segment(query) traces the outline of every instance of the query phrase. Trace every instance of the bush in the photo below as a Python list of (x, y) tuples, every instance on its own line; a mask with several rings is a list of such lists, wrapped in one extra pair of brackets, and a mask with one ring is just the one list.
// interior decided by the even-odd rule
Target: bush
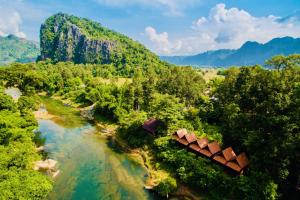
[(155, 189), (158, 193), (160, 195), (164, 197), (165, 197), (169, 198), (168, 197), (169, 194), (175, 192), (177, 188), (177, 184), (176, 179), (169, 177), (165, 179), (160, 182), (155, 188)]

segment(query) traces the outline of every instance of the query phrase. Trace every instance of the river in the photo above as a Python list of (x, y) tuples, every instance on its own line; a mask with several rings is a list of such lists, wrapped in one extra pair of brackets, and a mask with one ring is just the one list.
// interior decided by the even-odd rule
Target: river
[[(56, 116), (51, 119), (42, 119), (38, 120), (39, 126), (39, 130), (45, 139), (45, 149), (49, 158), (53, 159), (58, 161), (59, 174), (54, 180), (54, 186), (53, 191), (49, 194), (47, 199), (52, 200), (68, 199), (81, 200), (151, 200), (159, 199), (153, 194), (143, 188), (147, 173), (143, 167), (129, 158), (128, 155), (119, 150), (107, 137), (102, 135), (93, 125), (82, 119), (78, 111), (65, 105), (59, 101), (44, 97), (40, 97), (50, 115)], [(22, 93), (16, 88), (8, 88), (4, 92), (11, 96), (17, 101)]]
[[(68, 119), (63, 116), (57, 116), (65, 120), (39, 120), (39, 130), (46, 139), (45, 147), (49, 158), (59, 161), (58, 167), (60, 171), (59, 175), (55, 178), (53, 191), (49, 194), (48, 199), (52, 200), (67, 199), (76, 199), (81, 200), (86, 199), (91, 200), (95, 199), (112, 200), (151, 200), (156, 198), (152, 194), (143, 188), (147, 173), (143, 167), (130, 159), (127, 155), (114, 146), (107, 137), (101, 135), (93, 125), (81, 119), (79, 121), (77, 116)], [(74, 118), (77, 119), (79, 123), (74, 123)], [(69, 119), (73, 122), (70, 127)], [(56, 113), (50, 113), (55, 115)]]

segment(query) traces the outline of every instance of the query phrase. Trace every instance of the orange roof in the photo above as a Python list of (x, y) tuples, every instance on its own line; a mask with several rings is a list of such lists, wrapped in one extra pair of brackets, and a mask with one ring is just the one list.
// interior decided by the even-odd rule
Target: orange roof
[(247, 157), (245, 153), (242, 153), (238, 155), (235, 160), (231, 161), (226, 164), (226, 166), (232, 169), (237, 172), (241, 172), (244, 168), (248, 166), (249, 162)]
[(181, 138), (177, 139), (178, 142), (186, 146), (189, 144), (187, 140), (183, 137), (184, 138)]
[(240, 154), (239, 154), (236, 159), (237, 161), (237, 162), (241, 168), (244, 168), (248, 166), (249, 165), (249, 161), (245, 153), (244, 152)]
[(187, 141), (189, 144), (193, 142), (197, 141), (197, 138), (195, 134), (193, 133), (191, 134), (186, 134), (185, 137)]
[(195, 135), (196, 134), (186, 134), (182, 136), (184, 137), (180, 138), (178, 135), (178, 132), (176, 137), (176, 133), (175, 136), (177, 141), (186, 146), (196, 141), (197, 139)]
[(243, 169), (237, 164), (235, 163), (237, 162), (229, 162), (225, 165), (228, 167), (237, 172), (239, 172)]
[(190, 144), (189, 147), (189, 148), (194, 150), (195, 151), (199, 152), (201, 149), (197, 143), (192, 143), (194, 144)]
[(201, 149), (200, 152), (201, 154), (207, 157), (211, 157), (212, 155), (212, 154), (209, 150), (205, 149)]
[(213, 142), (208, 144), (209, 151), (213, 154), (215, 154), (221, 151), (220, 145), (215, 141)]
[(208, 144), (208, 139), (207, 138), (203, 138), (199, 140), (197, 140), (197, 142), (198, 144), (201, 149), (205, 148)]
[(222, 151), (222, 153), (213, 157), (213, 159), (219, 163), (224, 164), (222, 165), (226, 165), (227, 162), (235, 159), (236, 157), (236, 156), (232, 148), (230, 147), (226, 148), (226, 149)]
[(209, 158), (213, 156), (213, 160), (214, 160), (219, 163), (230, 168), (235, 171), (240, 173), (243, 169), (249, 165), (249, 161), (245, 153), (241, 153), (237, 157), (231, 146), (227, 148), (222, 151), (222, 150), (219, 144), (215, 141), (211, 143), (208, 143), (208, 139), (207, 138), (197, 139), (196, 135), (194, 133), (190, 134), (189, 135), (186, 129), (180, 129), (173, 134), (173, 137), (180, 143), (186, 146), (190, 145), (189, 146), (189, 148)]
[(187, 130), (185, 129), (181, 129), (175, 132), (175, 134), (180, 138), (184, 137), (187, 133)]
[(235, 159), (236, 157), (236, 155), (232, 148), (233, 147), (229, 147), (224, 150), (222, 152), (223, 155), (226, 160), (227, 161), (231, 161)]
[(218, 161), (216, 162), (223, 164), (224, 166), (227, 162), (225, 158), (224, 158), (222, 154), (218, 155), (217, 155), (213, 157), (213, 160)]

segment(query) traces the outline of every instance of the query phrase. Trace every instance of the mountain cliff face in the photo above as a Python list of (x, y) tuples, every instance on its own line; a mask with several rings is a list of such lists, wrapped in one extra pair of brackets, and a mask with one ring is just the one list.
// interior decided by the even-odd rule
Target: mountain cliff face
[(128, 65), (133, 66), (145, 66), (156, 62), (160, 62), (158, 57), (153, 53), (148, 50), (142, 45), (125, 36), (102, 26), (98, 23), (90, 20), (77, 17), (61, 13), (59, 13), (47, 19), (44, 24), (42, 24), (40, 32), (41, 60), (49, 58), (56, 62), (63, 61), (71, 61), (77, 63), (93, 63), (108, 64), (113, 63), (120, 67)]
[(170, 62), (174, 64), (185, 65), (210, 66), (217, 67), (240, 66), (246, 66), (258, 64), (264, 64), (265, 61), (276, 55), (282, 54), (283, 55), (288, 55), (298, 53), (300, 53), (300, 38), (284, 37), (282, 38), (276, 38), (264, 44), (262, 44), (255, 42), (247, 42), (241, 46), (241, 48), (234, 50), (224, 50), (210, 51), (193, 56), (179, 56), (171, 57), (173, 56), (161, 57), (161, 58), (166, 61)]
[(35, 42), (26, 40), (13, 35), (9, 35), (6, 37), (0, 37), (0, 65), (5, 65), (9, 64), (13, 62), (19, 62), (23, 63), (27, 62), (31, 62), (35, 61), (40, 52), (39, 47), (39, 45)]

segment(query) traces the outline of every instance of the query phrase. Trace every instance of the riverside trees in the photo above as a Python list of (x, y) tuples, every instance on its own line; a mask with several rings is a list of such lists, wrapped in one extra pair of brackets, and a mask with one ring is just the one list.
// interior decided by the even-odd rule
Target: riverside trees
[(29, 112), (32, 104), (28, 102), (29, 98), (22, 97), (22, 103), (18, 104), (14, 103), (11, 97), (4, 94), (2, 88), (0, 92), (0, 199), (42, 199), (46, 197), (49, 191), (51, 191), (52, 187), (51, 181), (44, 175), (39, 172), (32, 170), (33, 162), (40, 158), (36, 151), (34, 142), (35, 136), (34, 131), (37, 127), (37, 123), (31, 112)]
[(216, 104), (220, 111), (221, 127), (224, 134), (224, 143), (227, 145), (233, 145), (247, 152), (251, 157), (251, 172), (265, 175), (270, 184), (277, 185), (279, 193), (283, 194), (282, 198), (286, 198), (295, 195), (296, 189), (300, 179), (300, 155), (299, 151), (300, 145), (300, 132), (299, 91), (300, 75), (299, 60), (300, 56), (296, 55), (286, 57), (282, 56), (277, 56), (267, 62), (271, 66), (276, 70), (266, 70), (258, 66), (236, 70), (228, 70), (226, 76), (225, 80), (218, 88), (216, 94), (217, 99)]
[[(201, 74), (197, 69), (178, 67), (161, 64), (145, 69), (137, 68), (130, 74), (107, 65), (75, 65), (71, 63), (59, 63), (53, 64), (48, 61), (23, 65), (17, 64), (5, 69), (0, 69), (0, 75), (6, 85), (18, 85), (25, 94), (40, 91), (44, 91), (51, 95), (59, 95), (85, 105), (96, 104), (96, 114), (101, 114), (109, 117), (120, 125), (119, 136), (126, 140), (131, 146), (150, 149), (155, 158), (154, 164), (157, 168), (165, 167), (177, 177), (179, 181), (189, 184), (207, 192), (215, 199), (271, 199), (284, 198), (288, 195), (294, 193), (299, 182), (299, 147), (300, 79), (299, 56), (294, 55), (287, 57), (277, 57), (269, 61), (267, 65), (276, 68), (267, 70), (259, 66), (236, 68), (231, 68), (223, 72), (225, 79), (214, 80), (208, 84), (204, 82)], [(194, 132), (199, 136), (206, 136), (212, 140), (217, 140), (225, 146), (234, 146), (238, 152), (246, 151), (251, 161), (249, 171), (243, 176), (231, 176), (224, 174), (222, 169), (205, 159), (200, 158), (177, 147), (170, 139), (170, 134), (178, 128), (186, 128)], [(145, 118), (155, 117), (162, 122), (157, 135), (153, 139), (139, 129)], [(23, 99), (20, 104), (33, 107), (32, 102), (28, 99)], [(5, 107), (11, 107), (4, 97)], [(162, 188), (170, 189), (161, 184)], [(162, 189), (163, 194), (169, 193)]]

